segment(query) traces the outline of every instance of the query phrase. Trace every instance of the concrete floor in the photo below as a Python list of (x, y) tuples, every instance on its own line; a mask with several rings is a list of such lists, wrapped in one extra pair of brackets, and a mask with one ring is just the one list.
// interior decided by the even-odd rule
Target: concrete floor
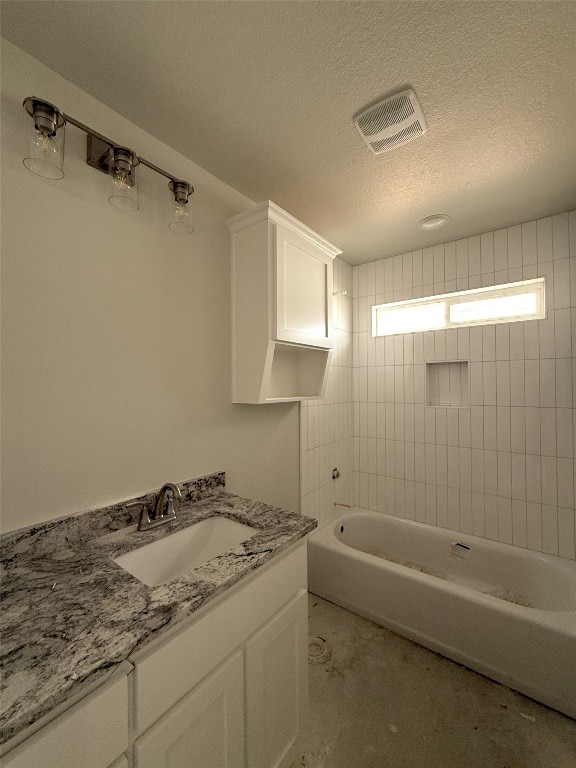
[(323, 637), (332, 647), (332, 659), (322, 664), (310, 664), (310, 733), (304, 753), (290, 768), (576, 768), (576, 722), (567, 717), (314, 595), (309, 596), (309, 635)]

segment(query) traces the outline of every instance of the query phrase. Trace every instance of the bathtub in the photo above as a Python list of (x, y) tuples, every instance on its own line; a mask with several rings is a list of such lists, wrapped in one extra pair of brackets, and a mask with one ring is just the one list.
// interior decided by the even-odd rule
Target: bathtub
[(360, 509), (347, 512), (309, 537), (309, 587), (310, 591), (562, 712), (576, 719), (576, 563), (509, 545)]

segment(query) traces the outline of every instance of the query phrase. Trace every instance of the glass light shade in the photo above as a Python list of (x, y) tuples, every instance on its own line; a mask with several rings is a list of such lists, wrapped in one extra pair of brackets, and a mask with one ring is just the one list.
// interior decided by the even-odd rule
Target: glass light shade
[(179, 234), (189, 234), (193, 232), (194, 228), (191, 223), (188, 203), (175, 203), (173, 207), (172, 215), (169, 227), (172, 232)]
[(33, 119), (27, 150), (23, 162), (26, 168), (35, 174), (48, 179), (58, 180), (64, 178), (65, 117), (51, 104), (30, 97), (24, 101), (24, 106)]
[(192, 186), (187, 182), (182, 180), (174, 179), (168, 185), (174, 197), (169, 225), (171, 231), (178, 234), (190, 234), (195, 230), (190, 220), (188, 199), (190, 194), (194, 191)]
[(111, 147), (110, 170), (112, 189), (108, 199), (111, 205), (120, 209), (128, 211), (135, 211), (139, 209), (136, 167), (139, 161), (137, 157), (131, 150), (121, 147)]

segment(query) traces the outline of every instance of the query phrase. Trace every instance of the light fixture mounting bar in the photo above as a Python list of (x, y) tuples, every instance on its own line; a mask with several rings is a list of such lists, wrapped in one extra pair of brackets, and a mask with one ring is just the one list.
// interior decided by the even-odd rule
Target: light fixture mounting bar
[(114, 145), (106, 140), (95, 134), (87, 133), (87, 152), (86, 163), (92, 167), (105, 173), (110, 173), (110, 168), (109, 162), (110, 156), (110, 151)]
[[(77, 120), (66, 113), (62, 113), (65, 120), (86, 133), (88, 138), (87, 145), (87, 163), (91, 166), (105, 173), (109, 173), (109, 165), (108, 158), (110, 149), (117, 145), (114, 141)], [(179, 181), (178, 177), (171, 174), (158, 166), (139, 156), (138, 157), (140, 164), (163, 176), (173, 182)], [(193, 187), (190, 187), (190, 194), (194, 191)]]

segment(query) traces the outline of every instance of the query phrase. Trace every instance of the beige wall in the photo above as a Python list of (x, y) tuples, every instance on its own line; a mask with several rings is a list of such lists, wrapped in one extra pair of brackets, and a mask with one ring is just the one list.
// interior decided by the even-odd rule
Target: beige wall
[[(11, 45), (2, 40), (2, 468), (3, 530), (8, 530), (139, 494), (169, 481), (179, 481), (224, 468), (230, 491), (297, 510), (299, 493), (298, 405), (243, 406), (230, 404), (230, 288), (229, 237), (224, 221), (253, 203)], [(140, 174), (140, 210), (136, 213), (119, 212), (107, 203), (108, 178), (85, 165), (85, 135), (70, 125), (66, 137), (66, 178), (50, 182), (30, 174), (21, 164), (30, 122), (20, 103), (27, 95), (37, 95), (196, 185), (193, 206), (197, 230), (191, 237), (173, 235), (165, 225), (171, 199), (165, 180), (143, 167)]]

